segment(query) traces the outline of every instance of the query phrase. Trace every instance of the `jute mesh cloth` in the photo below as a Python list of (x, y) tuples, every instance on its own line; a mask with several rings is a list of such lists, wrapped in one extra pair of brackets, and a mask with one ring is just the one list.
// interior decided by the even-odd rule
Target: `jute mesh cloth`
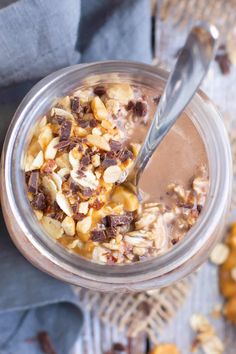
[(164, 327), (176, 313), (185, 299), (190, 290), (191, 285), (194, 275), (192, 275), (180, 281), (169, 287), (140, 293), (102, 293), (80, 288), (75, 288), (75, 289), (83, 308), (94, 313), (105, 323), (115, 327), (121, 331), (125, 331), (128, 337), (135, 337), (142, 333), (146, 333), (151, 340), (155, 343), (157, 340), (157, 336)]
[[(146, 333), (153, 342), (157, 342), (158, 334), (175, 315), (190, 292), (192, 283), (195, 275), (192, 275), (168, 287), (152, 291), (140, 293), (123, 293), (119, 294), (107, 293), (101, 293), (79, 288), (74, 288), (77, 294), (83, 307), (89, 311), (93, 311), (104, 323), (115, 327), (121, 331), (125, 331), (128, 337), (135, 337), (142, 333)], [(158, 46), (157, 44), (158, 55), (162, 51), (168, 51), (173, 44), (167, 43), (163, 46), (162, 32), (165, 27), (167, 23), (171, 23), (172, 28), (184, 29), (189, 28), (198, 20), (204, 20), (216, 25), (219, 29), (224, 40), (231, 32), (236, 24), (236, 0), (229, 0), (225, 1), (219, 0), (154, 0), (155, 10), (157, 9), (157, 26), (160, 25), (164, 27), (159, 32), (161, 38), (157, 38)], [(233, 114), (226, 115), (224, 111), (224, 121), (230, 138), (234, 167), (234, 175), (236, 175), (236, 121)], [(167, 55), (164, 59), (159, 57), (152, 63), (167, 68), (170, 66)], [(233, 186), (232, 208), (236, 208), (236, 179)], [(167, 33), (164, 29), (166, 37), (169, 37), (169, 42), (173, 41), (173, 33)], [(174, 44), (176, 44), (176, 32), (174, 35)], [(167, 25), (168, 31), (171, 27)]]

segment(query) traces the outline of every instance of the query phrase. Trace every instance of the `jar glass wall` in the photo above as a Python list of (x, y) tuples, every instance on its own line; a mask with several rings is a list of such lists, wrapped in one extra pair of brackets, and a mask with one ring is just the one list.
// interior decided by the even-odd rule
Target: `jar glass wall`
[(31, 208), (26, 195), (24, 181), (23, 160), (27, 146), (31, 138), (36, 121), (46, 113), (56, 98), (67, 94), (77, 87), (94, 85), (106, 82), (119, 82), (123, 81), (147, 87), (156, 90), (157, 95), (163, 90), (168, 74), (164, 71), (148, 65), (130, 62), (113, 61), (115, 62), (103, 62), (85, 65), (78, 65), (61, 70), (50, 75), (38, 83), (28, 94), (24, 99), (15, 114), (5, 140), (2, 157), (1, 184), (1, 200), (4, 217), (11, 237), (18, 248), (29, 261), (42, 270), (60, 279), (76, 285), (104, 291), (118, 291), (125, 290), (138, 291), (165, 286), (189, 274), (205, 260), (222, 233), (229, 204), (231, 191), (232, 169), (230, 148), (227, 134), (220, 116), (214, 106), (200, 90), (195, 96), (187, 108), (186, 113), (192, 121), (199, 132), (205, 144), (209, 165), (210, 186), (205, 206), (197, 222), (188, 233), (185, 238), (168, 252), (158, 257), (131, 264), (121, 265), (108, 265), (98, 264), (69, 252), (45, 234), (39, 224)]

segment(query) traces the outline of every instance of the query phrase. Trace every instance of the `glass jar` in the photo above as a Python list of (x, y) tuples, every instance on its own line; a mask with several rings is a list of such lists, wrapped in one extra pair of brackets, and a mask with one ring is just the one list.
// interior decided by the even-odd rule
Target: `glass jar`
[(37, 267), (53, 276), (72, 284), (102, 291), (139, 291), (166, 286), (180, 279), (195, 270), (201, 263), (205, 261), (209, 253), (221, 236), (224, 226), (230, 200), (232, 179), (232, 166), (229, 142), (225, 128), (219, 113), (206, 96), (200, 91), (196, 94), (187, 108), (186, 112), (198, 130), (205, 144), (209, 162), (209, 170), (210, 182), (209, 191), (205, 206), (197, 222), (188, 233), (185, 238), (168, 252), (156, 258), (125, 265), (108, 265), (98, 264), (77, 255), (69, 252), (45, 234), (37, 221), (26, 196), (23, 166), (23, 160), (27, 146), (32, 136), (33, 128), (37, 120), (49, 109), (56, 97), (64, 96), (77, 87), (85, 85), (98, 84), (102, 82), (116, 82), (125, 81), (134, 84), (140, 84), (156, 90), (157, 94), (162, 91), (169, 73), (160, 69), (144, 64), (129, 62), (112, 61), (72, 66), (53, 73), (34, 86), (21, 103), (15, 114), (10, 126), (5, 140), (2, 157), (1, 184), (1, 198), (3, 213), (9, 232), (14, 243), (26, 258)]

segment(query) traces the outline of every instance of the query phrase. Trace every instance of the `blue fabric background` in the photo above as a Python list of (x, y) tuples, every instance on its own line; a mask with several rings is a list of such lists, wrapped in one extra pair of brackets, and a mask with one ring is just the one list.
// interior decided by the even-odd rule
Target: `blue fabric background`
[[(17, 106), (27, 92), (38, 79), (60, 68), (77, 63), (110, 59), (121, 59), (151, 62), (150, 35), (150, 17), (149, 0), (81, 0), (1, 0), (0, 5), (0, 146), (2, 146), (7, 128)], [(54, 343), (58, 354), (69, 354), (74, 342), (78, 336), (83, 320), (79, 306), (73, 293), (69, 286), (48, 276), (35, 268), (25, 260), (13, 245), (5, 227), (2, 215), (0, 215), (0, 354), (41, 354), (41, 350), (36, 341), (28, 342), (27, 338), (34, 337), (39, 331), (46, 330)]]

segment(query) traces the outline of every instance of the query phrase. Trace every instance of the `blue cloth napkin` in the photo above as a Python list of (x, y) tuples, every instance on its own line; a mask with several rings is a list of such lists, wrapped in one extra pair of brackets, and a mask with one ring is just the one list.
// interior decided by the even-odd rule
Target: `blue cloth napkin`
[[(60, 68), (79, 62), (83, 62), (113, 59), (121, 59), (151, 62), (150, 35), (150, 16), (149, 1), (145, 0), (16, 0), (0, 0), (0, 146), (2, 146), (6, 131), (16, 108), (26, 93), (38, 79)], [(28, 263), (14, 246), (8, 234), (1, 213), (0, 216), (0, 354), (43, 354), (38, 342), (32, 339), (41, 331), (46, 331), (54, 344), (57, 354), (69, 354), (82, 326), (83, 316), (73, 292), (69, 286), (41, 272)]]

